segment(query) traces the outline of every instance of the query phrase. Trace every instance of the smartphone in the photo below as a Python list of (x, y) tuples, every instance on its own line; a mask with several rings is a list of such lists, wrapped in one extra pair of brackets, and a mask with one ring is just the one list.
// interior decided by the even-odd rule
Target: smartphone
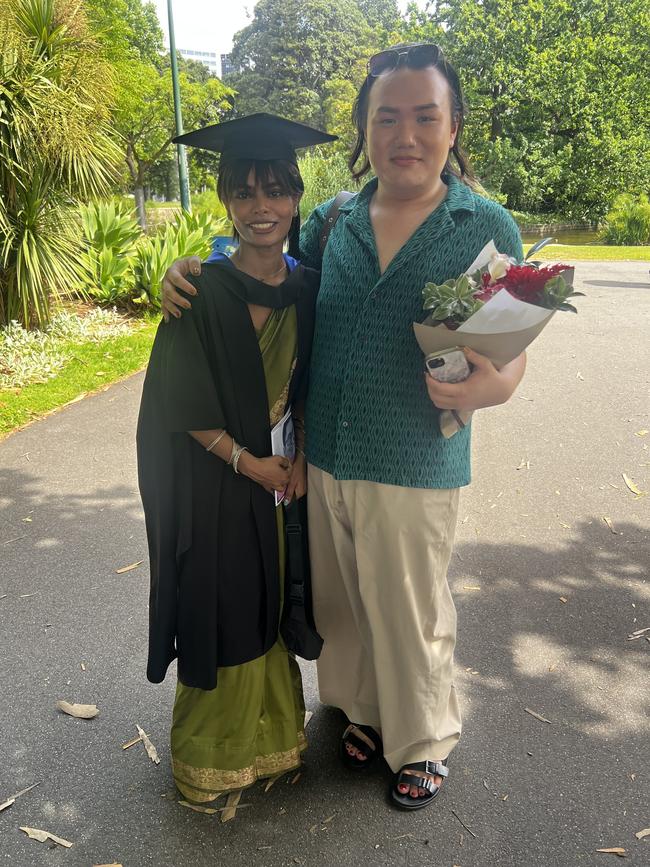
[(463, 352), (458, 348), (452, 348), (427, 355), (425, 359), (425, 366), (428, 373), (435, 379), (441, 382), (454, 383), (461, 382), (468, 378), (471, 372), (470, 366)]

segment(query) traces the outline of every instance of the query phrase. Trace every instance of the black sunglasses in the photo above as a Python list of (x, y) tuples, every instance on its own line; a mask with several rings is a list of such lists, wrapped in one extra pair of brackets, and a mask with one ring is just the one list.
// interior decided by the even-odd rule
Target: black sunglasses
[(416, 45), (402, 49), (390, 49), (377, 53), (370, 58), (367, 65), (368, 76), (375, 77), (397, 69), (401, 64), (413, 69), (419, 69), (439, 63), (443, 58), (442, 50), (436, 44), (427, 44)]

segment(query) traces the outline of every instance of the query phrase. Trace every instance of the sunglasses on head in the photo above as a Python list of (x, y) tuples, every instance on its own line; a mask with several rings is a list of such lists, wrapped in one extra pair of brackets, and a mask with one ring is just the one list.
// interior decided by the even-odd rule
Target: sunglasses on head
[(436, 44), (421, 44), (401, 49), (390, 49), (377, 53), (370, 58), (367, 65), (368, 76), (376, 77), (394, 70), (403, 65), (413, 69), (420, 69), (432, 65), (436, 65), (443, 57), (441, 49)]

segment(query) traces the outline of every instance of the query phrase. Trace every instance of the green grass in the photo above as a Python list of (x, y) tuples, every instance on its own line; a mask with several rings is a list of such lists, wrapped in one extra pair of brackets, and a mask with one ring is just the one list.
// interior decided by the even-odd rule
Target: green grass
[(56, 377), (45, 383), (35, 383), (16, 390), (0, 390), (0, 437), (88, 393), (99, 390), (105, 386), (143, 368), (147, 363), (159, 319), (152, 317), (137, 321), (129, 334), (95, 343), (64, 343), (62, 349), (70, 359)]
[[(554, 261), (573, 260), (596, 261), (650, 261), (650, 246), (634, 246), (580, 245), (550, 244), (534, 255), (535, 259)], [(524, 245), (524, 253), (528, 250), (532, 244)]]

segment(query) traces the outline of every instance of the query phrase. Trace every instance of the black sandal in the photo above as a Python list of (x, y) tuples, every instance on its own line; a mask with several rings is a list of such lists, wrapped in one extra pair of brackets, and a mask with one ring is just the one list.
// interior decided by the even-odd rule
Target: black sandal
[[(340, 758), (347, 767), (354, 770), (364, 770), (383, 754), (383, 741), (376, 730), (369, 726), (358, 724), (350, 724), (343, 733), (339, 747)], [(349, 742), (366, 756), (365, 761), (349, 754), (346, 747)], [(355, 730), (361, 731), (372, 743), (372, 747), (355, 733)]]
[[(396, 776), (395, 780), (391, 787), (391, 798), (398, 807), (405, 810), (418, 810), (430, 804), (438, 795), (442, 784), (437, 786), (433, 779), (404, 772), (408, 769), (444, 778), (448, 777), (447, 759), (439, 761), (424, 761), (405, 765)], [(430, 795), (414, 798), (409, 794), (401, 794), (396, 787), (402, 784), (422, 788), (428, 791)]]

